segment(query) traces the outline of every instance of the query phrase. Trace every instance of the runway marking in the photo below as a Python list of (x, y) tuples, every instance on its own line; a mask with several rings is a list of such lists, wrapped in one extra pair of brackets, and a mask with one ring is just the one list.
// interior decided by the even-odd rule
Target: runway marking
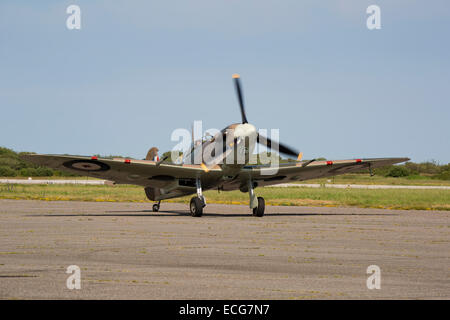
[(450, 186), (420, 186), (386, 185), (368, 185), (346, 184), (323, 184), (325, 185), (317, 184), (304, 184), (286, 183), (284, 184), (279, 184), (267, 187), (301, 187), (320, 188), (322, 187), (329, 188), (348, 189), (346, 188), (355, 189), (433, 189), (450, 190)]
[[(319, 188), (323, 187), (327, 188), (350, 189), (427, 189), (446, 190), (450, 190), (450, 186), (426, 186), (418, 185), (420, 186), (412, 185), (414, 186), (394, 185), (369, 185), (347, 184), (314, 184), (292, 183), (284, 183), (268, 186), (266, 187), (298, 187)], [(61, 185), (65, 184), (88, 185), (107, 185), (109, 181), (105, 180), (67, 180), (40, 179), (36, 180), (32, 179), (0, 179), (0, 184), (37, 184), (35, 185), (44, 184), (56, 184)]]

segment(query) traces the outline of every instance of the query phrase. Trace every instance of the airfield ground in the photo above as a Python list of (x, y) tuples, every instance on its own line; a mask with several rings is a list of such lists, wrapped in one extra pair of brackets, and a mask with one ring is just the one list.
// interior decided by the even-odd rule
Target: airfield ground
[[(86, 298), (103, 299), (117, 298), (158, 299), (342, 299), (350, 298), (377, 299), (385, 298), (418, 299), (436, 298), (450, 300), (450, 211), (383, 210), (379, 209), (273, 206), (268, 206), (264, 218), (251, 217), (248, 206), (209, 204), (202, 219), (189, 217), (186, 204), (163, 203), (159, 213), (150, 212), (150, 203), (128, 203), (14, 200), (0, 200), (0, 298), (7, 299), (53, 298), (74, 299)], [(81, 290), (69, 290), (66, 286), (66, 269), (70, 264), (81, 267)], [(368, 265), (378, 265), (381, 270), (381, 289), (369, 290), (366, 285)]]
[[(450, 189), (360, 189), (348, 188), (340, 189), (324, 187), (317, 188), (303, 187), (265, 187), (256, 189), (256, 194), (265, 198), (267, 205), (282, 206), (300, 206), (355, 207), (389, 209), (450, 210)], [(107, 202), (141, 202), (151, 206), (152, 202), (147, 199), (142, 187), (130, 185), (117, 185), (113, 187), (105, 185), (68, 185), (46, 184), (36, 185), (0, 184), (0, 199), (56, 201), (57, 200)], [(208, 190), (204, 192), (209, 204), (227, 204), (248, 205), (249, 200), (248, 193), (243, 193), (238, 190), (219, 193), (217, 190)], [(174, 202), (188, 204), (192, 196), (172, 199), (163, 202)], [(435, 188), (449, 188), (446, 186), (431, 186)]]

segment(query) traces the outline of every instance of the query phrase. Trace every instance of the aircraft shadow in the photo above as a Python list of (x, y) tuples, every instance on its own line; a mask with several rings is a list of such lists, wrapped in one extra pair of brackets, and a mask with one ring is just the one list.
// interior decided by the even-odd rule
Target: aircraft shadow
[[(292, 212), (284, 213), (265, 213), (264, 216), (385, 216), (389, 215), (393, 216), (398, 214), (369, 214), (347, 213), (349, 214), (343, 213), (298, 213)], [(215, 213), (207, 212), (202, 215), (205, 217), (252, 217), (252, 213), (245, 214), (223, 213)], [(175, 213), (181, 215), (191, 216), (189, 212), (176, 211), (172, 211), (166, 210), (168, 211), (162, 211), (160, 212)]]
[[(103, 215), (102, 213), (72, 214), (55, 214), (33, 215), (27, 215), (30, 216), (61, 217), (68, 217), (72, 216), (83, 217), (156, 217), (179, 216), (190, 216), (189, 211), (167, 210), (161, 210), (157, 213), (155, 213), (151, 210), (133, 210), (129, 211), (106, 211)], [(296, 213), (290, 212), (286, 213), (280, 212), (282, 213), (267, 213), (263, 216), (394, 216), (399, 215), (394, 213), (374, 213), (370, 214), (348, 213)], [(231, 218), (236, 217), (253, 217), (250, 213), (246, 214), (205, 212), (202, 217), (227, 217)], [(149, 213), (151, 214), (144, 214)]]

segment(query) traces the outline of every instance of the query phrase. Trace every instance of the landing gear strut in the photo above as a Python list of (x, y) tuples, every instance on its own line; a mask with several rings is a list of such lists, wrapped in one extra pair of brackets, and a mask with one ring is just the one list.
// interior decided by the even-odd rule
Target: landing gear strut
[(202, 193), (201, 181), (198, 177), (196, 180), (197, 193), (197, 197), (193, 197), (190, 202), (190, 208), (191, 216), (196, 217), (201, 217), (203, 213), (203, 209), (206, 205), (206, 200)]
[(152, 210), (153, 208), (153, 212), (158, 212), (160, 208), (160, 202), (162, 201), (158, 201), (157, 203), (153, 205)]
[(253, 216), (260, 217), (264, 216), (265, 206), (265, 201), (263, 197), (256, 197), (254, 190), (253, 181), (252, 183), (251, 178), (248, 183), (248, 188), (250, 200), (250, 208), (251, 208), (253, 212)]

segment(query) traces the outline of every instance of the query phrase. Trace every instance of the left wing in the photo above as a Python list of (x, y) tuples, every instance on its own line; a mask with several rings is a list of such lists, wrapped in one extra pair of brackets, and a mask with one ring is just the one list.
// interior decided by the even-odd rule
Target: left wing
[(323, 161), (314, 161), (309, 164), (305, 161), (287, 164), (282, 164), (277, 168), (271, 168), (267, 166), (247, 166), (239, 173), (239, 180), (243, 183), (250, 178), (257, 183), (258, 186), (263, 186), (294, 181), (301, 181), (338, 175), (358, 171), (362, 169), (370, 169), (407, 161), (411, 159), (406, 158), (381, 158), (361, 159), (345, 160)]
[[(103, 159), (94, 157), (55, 155), (26, 154), (21, 156), (22, 159), (39, 165), (48, 167), (59, 170), (112, 181), (118, 184), (128, 184), (139, 185), (145, 187), (151, 187), (164, 188), (168, 186), (181, 185), (192, 186), (192, 181), (199, 177), (205, 186), (212, 184), (221, 176), (221, 170), (213, 168), (206, 172), (200, 166), (194, 165), (180, 165), (163, 163), (159, 164), (154, 161), (126, 159)], [(192, 187), (195, 187), (195, 182)]]

